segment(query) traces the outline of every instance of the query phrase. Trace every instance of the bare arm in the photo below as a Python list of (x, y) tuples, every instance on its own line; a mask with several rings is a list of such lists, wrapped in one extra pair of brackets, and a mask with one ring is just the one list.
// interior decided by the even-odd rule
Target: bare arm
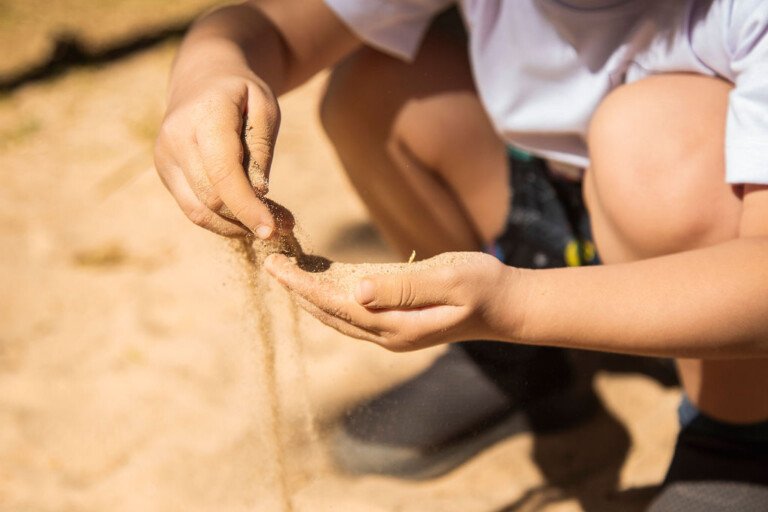
[(717, 246), (632, 263), (588, 268), (523, 271), (519, 280), (513, 278), (508, 298), (511, 311), (518, 310), (524, 314), (507, 325), (512, 336), (529, 343), (651, 355), (706, 358), (717, 357), (729, 358), (768, 356), (768, 187), (753, 186), (746, 189), (739, 238)]
[[(198, 225), (227, 236), (240, 236), (250, 231), (263, 238), (271, 237), (277, 225), (268, 208), (260, 199), (267, 191), (269, 171), (280, 120), (279, 108), (275, 96), (301, 84), (320, 70), (332, 64), (361, 44), (321, 0), (255, 0), (215, 10), (196, 22), (182, 44), (172, 71), (169, 87), (168, 108), (155, 148), (155, 163), (162, 180), (187, 216)], [(242, 165), (243, 149), (240, 137), (246, 115), (252, 128), (248, 138), (252, 162), (260, 179), (249, 182)]]
[(319, 71), (331, 65), (360, 45), (359, 41), (321, 0), (253, 0), (218, 9), (199, 19), (188, 33), (178, 53), (172, 74), (170, 94), (180, 85), (201, 75), (232, 72), (255, 74), (278, 96), (300, 85)]

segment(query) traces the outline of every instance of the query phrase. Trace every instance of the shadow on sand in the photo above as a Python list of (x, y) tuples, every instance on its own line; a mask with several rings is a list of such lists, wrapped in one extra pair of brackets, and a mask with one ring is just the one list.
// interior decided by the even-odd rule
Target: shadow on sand
[[(639, 512), (645, 510), (659, 490), (659, 486), (649, 486), (619, 491), (620, 472), (631, 447), (631, 440), (627, 429), (599, 403), (597, 414), (590, 421), (570, 430), (549, 434), (534, 434), (532, 457), (545, 479), (544, 485), (528, 490), (520, 499), (494, 512), (530, 512), (540, 510), (546, 506), (570, 500), (578, 501), (582, 509), (588, 512)], [(635, 373), (650, 377), (664, 387), (674, 387), (678, 385), (676, 373), (672, 362), (668, 360), (607, 354), (587, 353), (586, 357), (592, 359), (593, 372), (604, 370), (614, 373)]]
[(0, 94), (9, 93), (22, 86), (30, 83), (54, 78), (73, 68), (96, 66), (118, 60), (129, 55), (152, 47), (168, 40), (181, 37), (191, 25), (191, 19), (185, 21), (146, 31), (135, 33), (125, 38), (114, 41), (103, 47), (97, 48), (90, 48), (78, 35), (71, 33), (64, 33), (53, 36), (52, 49), (49, 55), (41, 61), (9, 75), (0, 75)]

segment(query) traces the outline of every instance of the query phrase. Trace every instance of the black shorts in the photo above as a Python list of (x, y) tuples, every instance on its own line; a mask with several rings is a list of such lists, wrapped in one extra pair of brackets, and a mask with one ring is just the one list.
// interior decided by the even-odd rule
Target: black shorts
[(581, 182), (569, 180), (552, 173), (545, 161), (513, 148), (509, 149), (510, 182), (512, 191), (510, 208), (504, 231), (489, 250), (507, 265), (536, 269), (599, 264), (599, 259), (592, 239), (589, 218), (583, 199)]

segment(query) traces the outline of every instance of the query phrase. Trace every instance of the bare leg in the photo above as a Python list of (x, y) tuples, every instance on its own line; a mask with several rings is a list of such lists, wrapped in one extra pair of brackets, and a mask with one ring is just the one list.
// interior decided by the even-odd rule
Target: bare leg
[(323, 124), (351, 180), (369, 209), (372, 217), (390, 243), (405, 257), (414, 249), (420, 259), (443, 252), (458, 250), (478, 250), (497, 236), (503, 228), (509, 201), (507, 169), (504, 144), (496, 135), (476, 95), (465, 49), (466, 41), (454, 25), (460, 21), (448, 19), (448, 28), (444, 18), (432, 27), (415, 62), (408, 64), (370, 49), (361, 50), (338, 67), (332, 75), (322, 109)]
[[(725, 184), (723, 147), (726, 109), (729, 85), (719, 80), (691, 75), (666, 75), (651, 78), (621, 88), (608, 97), (594, 116), (589, 139), (592, 165), (586, 176), (585, 194), (592, 219), (594, 234), (602, 258), (607, 264), (642, 259), (720, 243), (736, 237), (741, 209), (740, 190)], [(717, 419), (735, 423), (753, 422), (768, 419), (768, 359), (731, 361), (719, 360), (678, 360), (678, 366), (683, 384), (690, 399), (701, 411)]]

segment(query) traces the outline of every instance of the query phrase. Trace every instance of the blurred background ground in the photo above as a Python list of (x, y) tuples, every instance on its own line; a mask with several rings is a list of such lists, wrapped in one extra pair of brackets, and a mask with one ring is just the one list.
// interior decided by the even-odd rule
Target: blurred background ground
[(218, 3), (214, 0), (189, 0), (170, 2), (159, 2), (152, 0), (60, 0), (53, 2), (38, 0), (0, 0), (0, 48), (8, 49), (0, 60), (0, 76), (18, 73), (47, 58), (55, 49), (57, 41), (75, 36), (87, 50), (96, 51), (112, 46), (115, 42), (134, 39), (138, 36), (185, 25), (197, 14)]
[[(28, 83), (0, 95), (0, 478), (0, 512), (97, 511), (277, 511), (271, 442), (265, 428), (266, 408), (258, 360), (260, 344), (242, 274), (226, 243), (185, 220), (153, 172), (151, 146), (162, 115), (166, 78), (178, 40), (171, 40), (96, 66), (74, 68), (47, 80)], [(340, 475), (328, 464), (322, 443), (310, 443), (303, 431), (299, 357), (289, 349), (291, 308), (281, 290), (271, 290), (270, 299), (280, 347), (279, 367), (286, 418), (281, 430), (289, 443), (286, 458), (296, 511), (387, 511), (640, 510), (650, 488), (661, 480), (674, 440), (677, 390), (632, 372), (600, 372), (595, 382), (606, 410), (587, 425), (555, 436), (519, 435), (496, 445), (452, 473), (431, 481), (413, 482), (384, 477)], [(324, 86), (322, 76), (281, 100), (284, 118), (273, 174), (273, 195), (294, 211), (309, 249), (343, 261), (385, 261), (394, 259), (375, 234), (319, 127), (315, 106)], [(52, 2), (0, 0), (0, 77), (18, 76), (49, 58), (58, 34), (69, 33), (95, 51), (168, 29), (176, 29), (214, 1), (85, 0)], [(342, 336), (301, 315), (300, 325), (310, 402), (323, 428), (350, 405), (421, 369), (438, 351), (397, 355)]]

